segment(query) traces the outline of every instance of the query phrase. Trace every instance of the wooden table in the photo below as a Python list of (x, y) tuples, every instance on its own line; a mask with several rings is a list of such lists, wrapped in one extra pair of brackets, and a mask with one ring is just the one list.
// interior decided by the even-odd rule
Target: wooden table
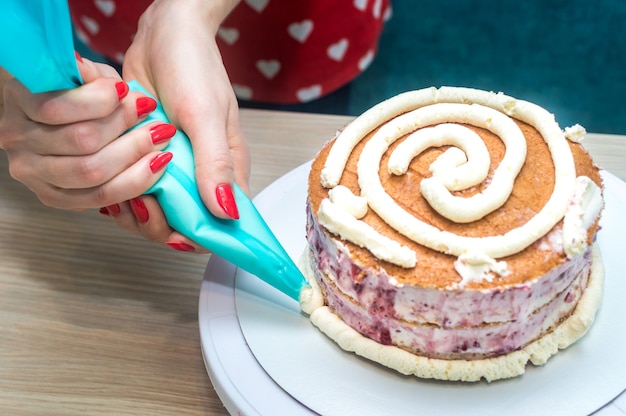
[[(209, 255), (189, 255), (155, 245), (112, 226), (110, 221), (96, 211), (80, 212), (55, 210), (42, 206), (30, 191), (10, 178), (4, 153), (0, 155), (0, 415), (222, 415), (227, 414), (212, 386), (203, 363), (197, 319), (199, 289)], [(246, 110), (242, 110), (242, 121), (253, 155), (251, 190), (255, 194), (282, 175), (313, 157), (324, 142), (349, 121), (351, 117)], [(626, 136), (589, 135), (584, 143), (600, 165), (626, 181)]]

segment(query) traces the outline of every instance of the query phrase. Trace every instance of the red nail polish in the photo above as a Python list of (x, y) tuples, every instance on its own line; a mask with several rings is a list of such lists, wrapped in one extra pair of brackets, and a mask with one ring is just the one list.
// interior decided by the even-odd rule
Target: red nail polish
[(183, 242), (167, 242), (166, 244), (174, 249), (178, 251), (187, 252), (194, 252), (195, 248), (194, 247)]
[(158, 144), (166, 141), (172, 138), (176, 132), (176, 126), (169, 124), (158, 124), (150, 129), (149, 131), (153, 144)]
[(216, 195), (218, 203), (220, 206), (228, 216), (234, 219), (239, 219), (239, 214), (232, 188), (229, 184), (221, 184), (216, 187)]
[(149, 214), (147, 209), (143, 201), (139, 198), (135, 198), (130, 200), (130, 206), (138, 222), (143, 223), (147, 222), (149, 219)]
[(107, 208), (104, 207), (99, 209), (99, 213), (106, 216), (109, 216), (109, 210), (108, 212)]
[(156, 156), (151, 160), (149, 165), (152, 172), (152, 173), (156, 173), (157, 172), (161, 169), (168, 163), (172, 160), (173, 156), (174, 155), (170, 152), (162, 152)]
[(83, 61), (83, 60), (80, 54), (76, 51), (75, 52), (75, 56), (78, 61), (82, 63)]
[(150, 113), (156, 109), (157, 105), (156, 101), (149, 97), (141, 97), (137, 99), (136, 104), (137, 116), (140, 118)]
[(106, 208), (109, 214), (115, 216), (120, 214), (121, 210), (119, 205), (117, 204), (113, 204), (106, 207)]
[(115, 83), (116, 92), (117, 90), (118, 100), (120, 101), (128, 94), (129, 90), (129, 85), (122, 81)]

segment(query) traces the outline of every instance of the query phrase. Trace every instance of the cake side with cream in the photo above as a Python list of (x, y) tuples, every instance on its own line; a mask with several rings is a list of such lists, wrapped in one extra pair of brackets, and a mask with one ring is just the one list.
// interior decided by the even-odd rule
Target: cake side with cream
[[(376, 105), (349, 124), (319, 152), (311, 167), (307, 205), (307, 249), (301, 266), (318, 292), (315, 301), (307, 301), (312, 294), (302, 293), (302, 308), (322, 331), (330, 333), (343, 324), (343, 337), (363, 338), (366, 352), (354, 351), (384, 364), (387, 359), (370, 351), (391, 351), (395, 361), (398, 353), (414, 365), (403, 364), (399, 371), (425, 377), (470, 381), (482, 378), (492, 380), (521, 374), (528, 360), (541, 364), (543, 360), (520, 359), (525, 350), (564, 331), (563, 325), (582, 308), (587, 322), (576, 336), (569, 335), (568, 345), (578, 339), (590, 324), (601, 299), (602, 261), (594, 243), (603, 206), (602, 183), (598, 168), (580, 144), (585, 132), (579, 125), (562, 130), (550, 113), (536, 105), (504, 95), (467, 88), (442, 87), (407, 92)], [(423, 371), (437, 362), (476, 369), (495, 361), (508, 366), (508, 371), (473, 371), (471, 375), (455, 376)]]

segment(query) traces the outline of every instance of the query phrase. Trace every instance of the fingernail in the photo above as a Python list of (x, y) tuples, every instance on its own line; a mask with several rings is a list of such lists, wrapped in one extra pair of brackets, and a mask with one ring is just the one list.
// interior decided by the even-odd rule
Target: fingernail
[(76, 59), (80, 62), (81, 62), (82, 64), (83, 60), (80, 54), (76, 51), (74, 51)]
[(116, 92), (117, 90), (118, 100), (120, 101), (127, 95), (129, 91), (129, 87), (127, 83), (120, 81), (115, 84)]
[(137, 116), (140, 118), (150, 113), (156, 109), (157, 105), (156, 101), (149, 97), (141, 97), (137, 99), (136, 104)]
[(121, 210), (119, 204), (113, 204), (106, 207), (106, 208), (109, 214), (115, 216), (120, 214)]
[(147, 222), (149, 219), (149, 214), (147, 209), (143, 201), (139, 198), (134, 198), (129, 201), (131, 209), (136, 218), (138, 222), (143, 223)]
[(166, 141), (172, 138), (176, 132), (176, 126), (169, 124), (158, 124), (150, 129), (149, 131), (153, 144), (158, 144)]
[(187, 252), (194, 252), (195, 248), (194, 247), (183, 242), (167, 242), (166, 244), (172, 248), (178, 251)]
[(234, 219), (239, 219), (239, 214), (232, 188), (229, 184), (221, 184), (216, 187), (216, 195), (218, 203), (225, 213), (230, 217)]
[(157, 172), (161, 169), (168, 163), (172, 160), (173, 156), (174, 155), (170, 152), (162, 152), (156, 156), (151, 160), (149, 165), (152, 172), (152, 173), (156, 173)]
[(106, 210), (108, 209), (104, 207), (99, 209), (99, 213), (103, 215), (108, 216), (110, 215), (108, 210)]

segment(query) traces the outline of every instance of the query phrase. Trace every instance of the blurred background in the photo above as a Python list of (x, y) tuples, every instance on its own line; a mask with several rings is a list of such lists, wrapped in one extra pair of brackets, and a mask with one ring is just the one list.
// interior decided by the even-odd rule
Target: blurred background
[[(539, 104), (555, 115), (560, 125), (564, 127), (579, 123), (591, 132), (626, 134), (626, 0), (530, 0), (522, 1), (500, 0), (392, 0), (393, 16), (387, 23), (380, 41), (378, 56), (368, 69), (349, 86), (323, 99), (302, 105), (279, 107), (288, 110), (357, 115), (383, 99), (404, 91), (432, 86), (464, 86), (499, 92)], [(259, 106), (242, 102), (242, 106)]]
[[(563, 128), (578, 123), (593, 133), (626, 134), (626, 0), (392, 0), (393, 13), (384, 30), (376, 59), (366, 71), (349, 85), (322, 99), (301, 105), (271, 106), (240, 101), (242, 107), (267, 108), (294, 111), (351, 115), (358, 115), (373, 105), (400, 92), (432, 86), (463, 86), (499, 92), (536, 103), (553, 113)], [(94, 58), (79, 45), (77, 39), (77, 49), (85, 56)]]

